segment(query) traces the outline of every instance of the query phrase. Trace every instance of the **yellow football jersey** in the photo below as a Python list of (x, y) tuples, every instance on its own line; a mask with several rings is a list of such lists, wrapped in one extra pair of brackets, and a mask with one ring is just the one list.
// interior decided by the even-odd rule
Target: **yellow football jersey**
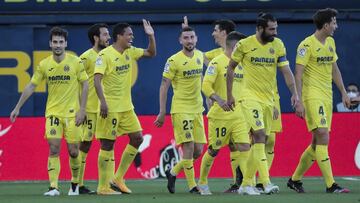
[(213, 49), (209, 51), (205, 52), (205, 56), (208, 60), (209, 61), (213, 60), (216, 57), (224, 53), (224, 51), (222, 47), (218, 47), (220, 48)]
[(89, 78), (89, 86), (87, 104), (86, 108), (86, 112), (93, 113), (94, 113), (98, 112), (99, 106), (99, 101), (94, 85), (94, 75), (95, 63), (98, 53), (92, 48), (90, 49), (89, 49), (80, 56), (86, 72)]
[(98, 73), (103, 75), (102, 84), (105, 97), (108, 107), (109, 112), (123, 112), (131, 110), (134, 108), (132, 103), (131, 92), (132, 68), (133, 60), (137, 60), (144, 55), (144, 49), (133, 47), (126, 49), (122, 54), (116, 50), (112, 45), (100, 51), (95, 63), (95, 69), (94, 74)]
[(171, 81), (174, 94), (172, 99), (171, 110), (171, 114), (176, 113), (201, 113), (204, 109), (203, 104), (203, 100), (201, 94), (201, 80), (203, 68), (203, 54), (200, 50), (195, 50), (193, 57), (188, 57), (181, 51), (173, 55), (168, 59), (164, 68), (163, 77), (170, 79)]
[(332, 65), (337, 61), (338, 57), (336, 53), (336, 48), (334, 40), (331, 36), (327, 38), (325, 44), (323, 44), (317, 40), (315, 36), (311, 35), (301, 42), (298, 47), (296, 59), (296, 63), (305, 66), (303, 75), (302, 80), (302, 98), (304, 101), (310, 99), (325, 99), (332, 102)]
[[(227, 68), (230, 60), (225, 54), (221, 54), (213, 59), (209, 64), (204, 77), (202, 89), (205, 95), (208, 97), (215, 93), (224, 100), (227, 100), (226, 79)], [(210, 118), (221, 119), (225, 119), (223, 120), (238, 118), (238, 114), (231, 111), (229, 112), (224, 111), (218, 104), (216, 101), (210, 109), (207, 115)], [(243, 89), (243, 68), (239, 65), (234, 69), (233, 91), (233, 95), (236, 101), (238, 101), (240, 97), (241, 89)]]
[(247, 75), (244, 78), (245, 87), (241, 94), (243, 95), (241, 99), (255, 100), (266, 104), (273, 105), (274, 97), (274, 83), (276, 79), (276, 68), (284, 66), (289, 64), (289, 63), (286, 57), (286, 50), (283, 43), (279, 38), (275, 38), (274, 41), (263, 45), (257, 40), (255, 35), (246, 38), (239, 41), (236, 45), (231, 57), (233, 60), (241, 64), (244, 69), (244, 75)]
[(48, 95), (46, 107), (46, 117), (50, 116), (69, 117), (74, 117), (76, 112), (79, 110), (80, 106), (79, 102), (80, 90), (80, 83), (88, 79), (87, 75), (80, 59), (75, 56), (70, 54), (66, 54), (64, 59), (59, 63), (53, 60), (53, 55), (51, 55), (41, 61), (38, 66), (33, 76), (32, 75), (31, 83), (38, 85), (42, 80), (46, 80), (48, 88)]

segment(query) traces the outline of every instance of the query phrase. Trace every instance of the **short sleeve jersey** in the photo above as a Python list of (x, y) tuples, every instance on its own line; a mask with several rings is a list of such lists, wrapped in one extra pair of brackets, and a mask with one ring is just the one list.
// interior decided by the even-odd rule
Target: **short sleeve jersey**
[(98, 112), (99, 106), (99, 101), (94, 85), (94, 75), (95, 63), (98, 53), (92, 48), (90, 49), (89, 49), (80, 56), (86, 72), (89, 78), (89, 86), (87, 104), (86, 108), (86, 112), (93, 113), (94, 113)]
[[(208, 67), (205, 73), (205, 76), (203, 82), (203, 90), (204, 94), (208, 97), (215, 93), (221, 98), (225, 100), (227, 99), (226, 78), (228, 65), (230, 60), (231, 59), (224, 54), (220, 54), (222, 55), (216, 57), (210, 62)], [(239, 64), (234, 71), (233, 90), (233, 94), (235, 101), (239, 100), (241, 91), (243, 88), (243, 79), (244, 77), (242, 68)], [(219, 106), (217, 102), (215, 102), (213, 107), (211, 107), (207, 115), (209, 118), (224, 119), (233, 119), (238, 117), (236, 113), (232, 112), (226, 112)]]
[(128, 48), (122, 53), (116, 50), (112, 45), (100, 51), (95, 63), (95, 69), (94, 73), (103, 75), (102, 83), (104, 94), (108, 107), (109, 112), (123, 112), (128, 111), (133, 109), (134, 107), (132, 103), (131, 92), (132, 70), (132, 65), (134, 60), (138, 60), (144, 53), (144, 49), (133, 47)]
[(321, 98), (327, 101), (332, 101), (332, 65), (337, 61), (338, 57), (336, 53), (336, 48), (334, 40), (332, 37), (327, 37), (324, 45), (313, 35), (311, 35), (301, 42), (297, 50), (296, 63), (305, 66), (302, 81), (302, 98), (304, 101), (310, 99), (317, 99)]
[(53, 55), (51, 55), (40, 62), (34, 74), (31, 79), (31, 83), (38, 85), (41, 81), (45, 80), (47, 84), (48, 90), (48, 96), (46, 106), (46, 117), (50, 116), (69, 117), (75, 117), (76, 112), (79, 110), (80, 106), (79, 102), (80, 98), (80, 83), (88, 79), (87, 75), (80, 59), (75, 56), (70, 54), (66, 54), (64, 59), (59, 63), (58, 63), (53, 59)]
[(203, 54), (200, 50), (195, 50), (192, 57), (187, 56), (181, 51), (171, 56), (167, 61), (164, 68), (163, 77), (170, 79), (174, 93), (172, 98), (171, 109), (171, 114), (178, 113), (201, 113), (204, 109), (203, 105), (203, 101), (201, 93), (201, 81), (203, 69)]
[(224, 53), (224, 51), (222, 47), (218, 47), (220, 48), (213, 49), (209, 51), (205, 52), (205, 57), (210, 61), (216, 57)]
[(245, 88), (242, 94), (242, 99), (253, 100), (267, 104), (273, 105), (274, 97), (274, 85), (276, 78), (276, 67), (282, 67), (289, 64), (289, 63), (286, 57), (286, 50), (283, 43), (279, 38), (275, 38), (272, 42), (269, 42), (264, 45), (259, 42), (256, 38), (256, 34), (249, 37), (241, 40), (236, 45), (231, 57), (235, 61), (241, 64), (244, 69), (244, 78)]

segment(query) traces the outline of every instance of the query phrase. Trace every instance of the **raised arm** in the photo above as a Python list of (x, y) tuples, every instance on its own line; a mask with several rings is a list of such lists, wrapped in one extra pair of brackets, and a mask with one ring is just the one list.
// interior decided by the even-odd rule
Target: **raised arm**
[(156, 54), (156, 44), (155, 40), (154, 31), (149, 21), (143, 19), (143, 25), (145, 33), (148, 35), (149, 39), (149, 43), (147, 49), (145, 49), (144, 54), (145, 57), (154, 57)]
[(11, 122), (15, 122), (16, 119), (19, 114), (20, 109), (27, 100), (33, 93), (36, 87), (36, 85), (32, 83), (29, 83), (25, 88), (18, 101), (18, 102), (12, 112), (11, 111), (10, 118)]
[(336, 62), (332, 64), (332, 74), (333, 80), (335, 84), (341, 93), (342, 97), (342, 101), (345, 107), (350, 108), (350, 104), (351, 104), (350, 100), (348, 96), (345, 88), (343, 82), (341, 73)]
[(162, 127), (163, 123), (164, 124), (166, 112), (166, 105), (168, 90), (170, 86), (171, 82), (171, 80), (167, 78), (163, 77), (162, 80), (160, 87), (159, 94), (159, 113), (155, 121), (154, 120), (154, 125), (158, 127)]

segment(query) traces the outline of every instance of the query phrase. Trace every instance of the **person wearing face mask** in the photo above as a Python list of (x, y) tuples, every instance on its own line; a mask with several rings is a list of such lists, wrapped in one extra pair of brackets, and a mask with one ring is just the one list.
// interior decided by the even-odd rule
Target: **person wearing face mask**
[(360, 99), (359, 86), (355, 83), (349, 83), (346, 89), (347, 90), (347, 94), (351, 101), (351, 104), (349, 108), (345, 107), (343, 103), (341, 102), (336, 105), (337, 111), (338, 112), (360, 112), (360, 107), (359, 102), (356, 102), (356, 97), (359, 101)]

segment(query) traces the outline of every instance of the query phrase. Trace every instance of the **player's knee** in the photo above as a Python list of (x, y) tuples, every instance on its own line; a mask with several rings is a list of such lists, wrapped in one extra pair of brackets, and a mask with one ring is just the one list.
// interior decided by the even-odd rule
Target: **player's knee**
[(113, 150), (114, 142), (113, 140), (101, 139), (100, 140), (101, 146), (101, 150), (110, 151), (112, 151)]
[(51, 145), (50, 146), (50, 156), (59, 156), (60, 152), (60, 147), (59, 146)]
[(88, 153), (91, 146), (91, 140), (90, 142), (88, 141), (83, 141), (85, 142), (81, 142), (79, 147), (80, 151), (85, 152), (83, 153)]
[(135, 148), (139, 148), (139, 147), (142, 143), (143, 142), (143, 138), (141, 132), (137, 132), (139, 133), (136, 133), (129, 135), (130, 139), (130, 145), (134, 146)]
[(70, 149), (69, 152), (69, 156), (73, 158), (79, 157), (78, 156), (79, 152), (78, 149)]
[(250, 149), (250, 144), (248, 143), (241, 143), (237, 146), (239, 146), (239, 151), (243, 152), (251, 150)]

